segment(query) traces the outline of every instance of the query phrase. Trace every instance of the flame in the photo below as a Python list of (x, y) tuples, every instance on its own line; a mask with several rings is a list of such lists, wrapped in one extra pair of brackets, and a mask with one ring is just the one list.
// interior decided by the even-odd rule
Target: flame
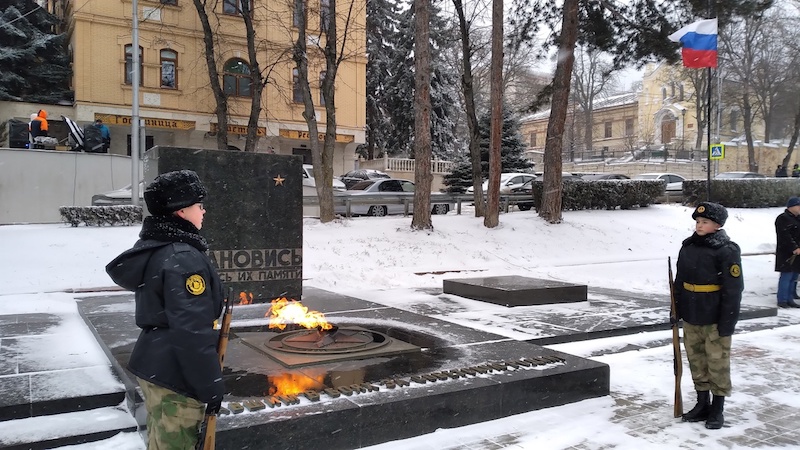
[(325, 374), (310, 374), (284, 373), (276, 376), (268, 376), (268, 395), (274, 396), (283, 395), (296, 395), (309, 390), (315, 390), (323, 386)]
[(328, 330), (334, 328), (325, 318), (324, 314), (318, 311), (308, 311), (308, 308), (298, 301), (292, 300), (288, 300), (284, 297), (275, 299), (271, 302), (271, 306), (267, 313), (269, 316), (269, 328), (277, 328), (280, 330), (284, 330), (288, 324), (297, 324), (309, 329), (317, 328), (321, 330)]
[(239, 305), (248, 305), (253, 303), (253, 294), (251, 293), (240, 292), (239, 297)]

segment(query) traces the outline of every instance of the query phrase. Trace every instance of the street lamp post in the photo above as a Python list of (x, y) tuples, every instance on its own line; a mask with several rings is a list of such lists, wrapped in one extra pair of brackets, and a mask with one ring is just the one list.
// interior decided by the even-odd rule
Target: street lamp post
[(682, 117), (682, 125), (681, 144), (681, 151), (685, 153), (685, 122), (686, 108), (681, 109)]

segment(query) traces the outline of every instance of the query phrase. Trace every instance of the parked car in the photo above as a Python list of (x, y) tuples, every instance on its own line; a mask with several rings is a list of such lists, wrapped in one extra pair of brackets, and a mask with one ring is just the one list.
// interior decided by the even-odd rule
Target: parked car
[[(302, 184), (304, 188), (316, 188), (315, 180), (313, 172), (313, 165), (303, 164), (303, 168), (302, 172), (303, 176)], [(340, 180), (334, 177), (333, 180), (333, 188), (336, 192), (337, 190), (342, 191), (346, 189), (346, 185)]]
[[(382, 178), (357, 183), (345, 192), (336, 192), (336, 200), (348, 196), (355, 197), (366, 195), (408, 196), (410, 204), (413, 200), (415, 186), (413, 182), (401, 179)], [(400, 203), (375, 204), (371, 205), (352, 203), (350, 210), (351, 215), (385, 216), (389, 214), (404, 214), (406, 208)], [(432, 198), (432, 214), (445, 214), (454, 208), (452, 203), (438, 202)], [(346, 206), (334, 205), (334, 213), (346, 215)]]
[[(562, 172), (562, 181), (582, 181), (584, 180), (581, 176), (575, 175), (571, 173), (566, 172)], [(544, 178), (543, 174), (539, 174), (535, 179), (537, 181), (542, 181), (545, 179)]]
[(587, 181), (600, 180), (618, 180), (631, 179), (626, 175), (622, 174), (608, 173), (604, 173), (602, 174), (592, 174), (584, 175), (580, 178)]
[(349, 171), (338, 178), (344, 183), (347, 189), (351, 189), (356, 184), (363, 181), (379, 179), (386, 179), (391, 178), (389, 175), (381, 171), (372, 169), (357, 169)]
[[(130, 184), (122, 188), (99, 194), (93, 195), (91, 199), (91, 206), (98, 206), (131, 205), (132, 191)], [(145, 188), (144, 180), (139, 184), (139, 204), (144, 205), (143, 193)]]
[[(501, 173), (500, 180), (500, 193), (503, 194), (511, 193), (512, 190), (521, 186), (525, 183), (535, 178), (535, 175), (526, 173)], [(487, 179), (482, 185), (483, 192), (488, 191), (489, 182)], [(474, 192), (474, 188), (471, 186), (466, 189), (466, 193), (470, 194)]]
[(666, 183), (666, 192), (671, 194), (675, 193), (676, 194), (683, 192), (682, 184), (685, 178), (679, 175), (670, 173), (642, 173), (644, 174), (639, 174), (633, 177), (633, 179), (648, 180), (664, 180)]
[(718, 174), (713, 178), (718, 179), (745, 179), (762, 178), (766, 178), (766, 176), (762, 174), (751, 172), (743, 172), (736, 171), (732, 172), (723, 172)]
[[(532, 198), (532, 186), (534, 181), (543, 181), (543, 174), (538, 176), (534, 180), (530, 180), (521, 186), (512, 189), (511, 194), (524, 194)], [(522, 211), (530, 210), (534, 206), (533, 199), (529, 201), (525, 200), (516, 202), (517, 207)], [(566, 172), (562, 172), (562, 182), (567, 181), (583, 181), (581, 177)]]

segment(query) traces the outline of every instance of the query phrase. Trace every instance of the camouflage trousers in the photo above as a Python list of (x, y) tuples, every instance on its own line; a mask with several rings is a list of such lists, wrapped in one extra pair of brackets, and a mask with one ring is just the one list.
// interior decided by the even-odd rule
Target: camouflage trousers
[(197, 444), (199, 426), (204, 418), (205, 404), (139, 378), (139, 384), (143, 392), (147, 414), (148, 450), (185, 450), (194, 449)]
[(731, 336), (723, 337), (719, 336), (716, 324), (708, 325), (694, 325), (684, 322), (683, 326), (684, 334), (684, 344), (694, 384), (696, 391), (711, 391), (712, 395), (723, 396), (730, 396), (732, 388), (730, 373), (730, 352), (732, 340)]

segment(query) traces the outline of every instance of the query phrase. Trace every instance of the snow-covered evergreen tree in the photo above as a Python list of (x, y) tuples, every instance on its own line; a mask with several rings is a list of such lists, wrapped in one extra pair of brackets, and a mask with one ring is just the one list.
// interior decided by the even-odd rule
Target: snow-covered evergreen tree
[[(534, 166), (531, 161), (523, 157), (523, 153), (526, 147), (519, 132), (520, 126), (519, 119), (510, 112), (508, 108), (504, 107), (501, 140), (501, 172), (528, 172)], [(467, 187), (472, 186), (471, 162), (466, 156), (457, 163), (450, 174), (445, 175), (443, 181), (447, 188), (447, 192), (458, 193), (464, 193)], [(481, 159), (481, 171), (485, 179), (488, 178), (489, 172), (490, 115), (488, 111), (479, 118), (479, 124)]]
[[(398, 15), (396, 20), (380, 20), (378, 26), (394, 26), (394, 30), (383, 29), (379, 32), (383, 39), (372, 36), (368, 37), (368, 51), (377, 63), (368, 67), (367, 74), (368, 95), (375, 97), (368, 100), (368, 114), (380, 114), (380, 117), (368, 117), (368, 142), (374, 139), (376, 149), (385, 149), (391, 154), (406, 154), (413, 157), (414, 122), (413, 100), (414, 96), (414, 16), (413, 7), (409, 7)], [(441, 50), (451, 45), (452, 39), (450, 27), (442, 17), (439, 9), (432, 5), (431, 14), (431, 51), (434, 64), (431, 80), (431, 113), (432, 152), (434, 157), (447, 158), (458, 145), (454, 130), (455, 126), (451, 118), (458, 103), (457, 91), (459, 78), (441, 64), (437, 64)], [(386, 17), (389, 6), (385, 6), (383, 10)], [(377, 3), (386, 0), (370, 0)], [(372, 55), (380, 51), (382, 55)], [(374, 11), (380, 12), (376, 5)], [(373, 91), (370, 86), (379, 89)]]
[(66, 36), (62, 34), (54, 34), (53, 29), (61, 20), (46, 11), (31, 0), (5, 0), (3, 8), (0, 12), (0, 100), (11, 100), (53, 104), (63, 101), (72, 101), (73, 93), (68, 87), (71, 75), (70, 60), (66, 45)]
[(400, 13), (397, 2), (385, 0), (367, 0), (367, 51), (368, 55), (366, 83), (366, 127), (367, 142), (363, 147), (362, 156), (372, 160), (384, 151), (387, 139), (386, 134), (391, 128), (391, 119), (386, 107), (386, 99), (390, 76), (395, 69), (392, 65)]

